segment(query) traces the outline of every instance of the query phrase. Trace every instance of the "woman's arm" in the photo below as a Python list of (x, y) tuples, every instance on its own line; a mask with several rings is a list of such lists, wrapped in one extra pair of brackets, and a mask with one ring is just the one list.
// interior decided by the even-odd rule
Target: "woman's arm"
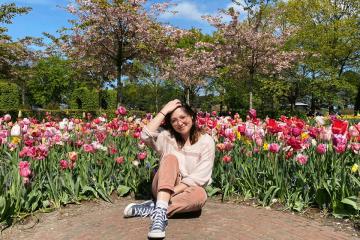
[(154, 132), (158, 129), (164, 119), (166, 115), (176, 109), (176, 108), (181, 106), (181, 104), (180, 100), (176, 99), (167, 103), (162, 109), (146, 126), (149, 131)]

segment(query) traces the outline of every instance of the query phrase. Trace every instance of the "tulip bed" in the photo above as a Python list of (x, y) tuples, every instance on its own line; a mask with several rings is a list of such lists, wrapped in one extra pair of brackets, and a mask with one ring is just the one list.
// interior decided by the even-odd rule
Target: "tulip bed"
[[(345, 120), (333, 118), (325, 119), (321, 117), (305, 120), (294, 117), (283, 116), (279, 119), (257, 119), (255, 110), (250, 110), (248, 116), (243, 121), (237, 113), (232, 117), (217, 116), (215, 112), (198, 114), (197, 125), (205, 129), (216, 140), (216, 156), (211, 185), (207, 187), (208, 196), (219, 195), (224, 199), (237, 195), (247, 199), (255, 199), (265, 206), (278, 202), (291, 209), (301, 211), (310, 206), (315, 206), (329, 210), (334, 216), (358, 218), (360, 208), (359, 201), (360, 179), (358, 165), (360, 161), (360, 122), (350, 124)], [(10, 224), (13, 219), (38, 210), (50, 210), (69, 203), (77, 203), (83, 200), (98, 198), (111, 202), (110, 195), (116, 192), (120, 197), (131, 193), (149, 197), (151, 178), (157, 167), (157, 156), (140, 139), (141, 129), (151, 120), (152, 115), (148, 114), (142, 118), (126, 116), (126, 109), (121, 107), (116, 111), (117, 117), (109, 120), (105, 115), (89, 119), (80, 119), (76, 118), (57, 120), (48, 115), (41, 121), (29, 118), (19, 119), (13, 123), (9, 114), (0, 118), (0, 141), (1, 145), (0, 162), (0, 221)]]

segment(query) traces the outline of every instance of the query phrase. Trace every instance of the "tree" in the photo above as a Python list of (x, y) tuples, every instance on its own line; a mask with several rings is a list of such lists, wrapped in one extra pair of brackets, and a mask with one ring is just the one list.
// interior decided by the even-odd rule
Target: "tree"
[[(12, 67), (15, 62), (19, 60), (18, 54), (22, 51), (22, 47), (20, 43), (12, 41), (11, 37), (7, 35), (7, 29), (5, 26), (1, 26), (0, 29), (0, 78), (7, 78), (11, 75)], [(0, 4), (0, 23), (5, 24), (12, 24), (12, 20), (16, 15), (25, 14), (29, 12), (32, 8), (22, 7), (17, 7), (14, 2), (9, 4)]]
[(280, 28), (280, 24), (276, 21), (278, 12), (272, 6), (270, 1), (246, 1), (248, 16), (246, 20), (242, 21), (238, 18), (240, 13), (231, 8), (223, 12), (231, 18), (230, 22), (223, 22), (220, 17), (207, 17), (208, 20), (217, 30), (215, 34), (218, 40), (214, 53), (219, 62), (223, 63), (222, 70), (224, 74), (230, 74), (235, 77), (236, 81), (242, 81), (246, 83), (249, 91), (249, 107), (253, 108), (253, 91), (254, 83), (259, 76), (280, 74), (283, 70), (290, 68), (298, 57), (297, 51), (286, 51), (285, 44), (290, 34), (290, 29), (286, 28)]
[(52, 57), (44, 58), (40, 59), (37, 63), (33, 68), (33, 74), (31, 78), (28, 82), (29, 91), (35, 104), (43, 106), (49, 105), (58, 107), (60, 103), (64, 103), (70, 98), (70, 94), (75, 87), (76, 89), (76, 84), (74, 80), (76, 74), (71, 65), (71, 61), (62, 59), (58, 56), (50, 56)]
[(164, 65), (164, 69), (165, 73), (163, 78), (169, 79), (175, 82), (183, 88), (186, 103), (190, 105), (190, 98), (199, 88), (207, 84), (211, 77), (213, 77), (216, 64), (215, 58), (210, 50), (213, 46), (209, 37), (200, 33), (197, 29), (193, 29), (185, 35), (179, 42), (175, 48), (173, 53), (170, 57), (169, 61)]
[(308, 94), (311, 98), (313, 109), (316, 103), (327, 103), (330, 109), (334, 103), (342, 101), (344, 95), (350, 95), (354, 94), (353, 89), (342, 76), (349, 70), (354, 71), (358, 69), (358, 62), (360, 46), (358, 20), (359, 12), (358, 1), (354, 0), (331, 0), (327, 1), (317, 0), (311, 0), (296, 1), (292, 0), (279, 6), (283, 8), (285, 20), (287, 24), (297, 29), (292, 36), (290, 40), (294, 48), (301, 48), (305, 53), (305, 58), (303, 62), (303, 67), (306, 72), (305, 76), (309, 82)]
[(106, 0), (76, 0), (76, 3), (68, 7), (68, 11), (76, 16), (76, 20), (72, 21), (73, 25), (69, 34), (65, 33), (67, 41), (63, 48), (67, 52), (69, 57), (80, 60), (78, 63), (86, 64), (92, 67), (98, 67), (97, 73), (102, 71), (104, 64), (106, 67), (106, 77), (110, 82), (116, 77), (117, 99), (119, 103), (121, 100), (121, 90), (123, 86), (124, 74), (131, 65), (134, 59), (147, 53), (146, 48), (159, 33), (159, 24), (155, 22), (152, 16), (158, 12), (163, 10), (165, 5), (156, 4), (152, 9), (151, 14), (145, 10), (144, 5), (147, 1), (145, 0), (118, 0), (114, 1)]

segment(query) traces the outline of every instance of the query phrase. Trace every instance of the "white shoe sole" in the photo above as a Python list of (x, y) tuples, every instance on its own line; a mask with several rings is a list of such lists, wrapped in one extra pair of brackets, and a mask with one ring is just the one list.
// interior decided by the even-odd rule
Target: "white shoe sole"
[(148, 238), (165, 238), (165, 231), (163, 232), (149, 232), (148, 234)]
[[(124, 217), (126, 218), (135, 217), (132, 215), (132, 211), (130, 210), (132, 206), (139, 204), (137, 203), (132, 203), (128, 204), (124, 210)], [(151, 202), (151, 200), (147, 200), (149, 201), (146, 201), (142, 204), (149, 202)]]
[(136, 204), (137, 203), (130, 203), (132, 204), (128, 204), (124, 210), (124, 217), (126, 218), (133, 217), (131, 211), (128, 210), (132, 209), (130, 208)]

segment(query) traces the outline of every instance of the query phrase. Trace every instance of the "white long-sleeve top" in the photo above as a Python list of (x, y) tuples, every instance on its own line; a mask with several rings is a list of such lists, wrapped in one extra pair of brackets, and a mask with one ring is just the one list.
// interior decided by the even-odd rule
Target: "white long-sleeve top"
[(172, 137), (169, 131), (165, 130), (153, 132), (151, 131), (145, 126), (142, 131), (141, 138), (145, 143), (147, 145), (152, 148), (160, 155), (160, 159), (167, 154), (172, 154), (176, 156), (178, 160), (180, 173), (182, 178), (181, 182), (189, 186), (200, 186), (204, 187), (211, 183), (211, 176), (214, 163), (215, 153), (215, 143), (213, 139), (210, 135), (206, 134), (201, 135), (196, 143), (189, 146), (184, 146), (181, 150), (178, 146), (174, 137)]

